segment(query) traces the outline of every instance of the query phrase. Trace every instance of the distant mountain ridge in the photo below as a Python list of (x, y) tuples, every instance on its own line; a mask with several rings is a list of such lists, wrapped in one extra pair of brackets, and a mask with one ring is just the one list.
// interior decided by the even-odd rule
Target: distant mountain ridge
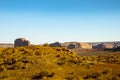
[(4, 47), (5, 48), (10, 47), (14, 47), (14, 44), (12, 43), (0, 43), (0, 47)]
[(117, 41), (113, 42), (68, 42), (62, 43), (56, 42), (49, 45), (56, 46), (60, 46), (56, 44), (61, 44), (62, 47), (65, 47), (71, 49), (99, 49), (108, 48), (112, 49), (110, 48), (115, 48), (120, 47), (120, 41), (115, 42)]
[(106, 48), (115, 48), (120, 47), (120, 41), (116, 41), (118, 42), (99, 42), (89, 43), (92, 45), (93, 49), (97, 49)]
[[(51, 47), (56, 47), (54, 46), (59, 47), (64, 47), (70, 49), (97, 49), (108, 48), (112, 49), (110, 48), (115, 48), (120, 47), (120, 41), (114, 41), (112, 42), (69, 42), (61, 43), (57, 42), (53, 43), (50, 44)], [(14, 44), (12, 43), (0, 43), (0, 47), (6, 47), (4, 48), (9, 47), (14, 47)]]

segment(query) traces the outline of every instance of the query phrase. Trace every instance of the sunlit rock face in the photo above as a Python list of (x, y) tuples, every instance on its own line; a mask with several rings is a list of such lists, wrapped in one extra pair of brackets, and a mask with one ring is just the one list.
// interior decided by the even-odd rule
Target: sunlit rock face
[(25, 46), (29, 46), (30, 45), (30, 41), (29, 41), (24, 38), (19, 38), (15, 40), (14, 43), (14, 47), (18, 47)]
[(99, 44), (95, 46), (93, 46), (94, 49), (98, 49), (109, 48), (109, 49), (114, 48), (114, 45), (112, 44), (106, 43), (103, 43)]
[(110, 44), (104, 44), (105, 46), (105, 48), (114, 48), (114, 45)]
[(80, 43), (81, 48), (86, 49), (92, 49), (92, 45), (91, 45), (87, 43)]
[(70, 49), (92, 49), (92, 45), (87, 43), (74, 42), (68, 42), (64, 43), (61, 45)]

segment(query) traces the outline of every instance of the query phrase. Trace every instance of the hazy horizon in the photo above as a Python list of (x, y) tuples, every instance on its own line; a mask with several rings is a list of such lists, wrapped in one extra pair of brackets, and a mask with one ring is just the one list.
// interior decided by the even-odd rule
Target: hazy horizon
[(117, 35), (120, 34), (120, 4), (120, 0), (0, 0), (0, 43), (14, 43), (15, 38), (25, 38), (31, 42), (33, 44), (52, 43), (57, 41), (60, 42), (69, 42), (73, 41), (80, 42), (101, 42), (116, 41), (120, 41), (120, 37)]

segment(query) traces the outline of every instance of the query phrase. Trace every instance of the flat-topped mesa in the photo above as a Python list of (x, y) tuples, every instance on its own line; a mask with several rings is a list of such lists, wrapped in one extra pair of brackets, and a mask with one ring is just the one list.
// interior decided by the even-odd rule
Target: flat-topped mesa
[(87, 43), (79, 42), (68, 42), (64, 43), (61, 45), (69, 49), (92, 49), (92, 45)]
[(115, 48), (113, 44), (107, 43), (102, 43), (100, 44), (99, 44), (95, 46), (93, 46), (93, 49), (102, 49), (106, 48), (110, 49)]
[(80, 43), (81, 48), (84, 49), (92, 49), (92, 45), (91, 45), (87, 43), (82, 43), (84, 42)]
[(30, 41), (29, 41), (24, 38), (19, 38), (15, 40), (14, 43), (14, 47), (18, 47), (25, 46), (30, 46)]

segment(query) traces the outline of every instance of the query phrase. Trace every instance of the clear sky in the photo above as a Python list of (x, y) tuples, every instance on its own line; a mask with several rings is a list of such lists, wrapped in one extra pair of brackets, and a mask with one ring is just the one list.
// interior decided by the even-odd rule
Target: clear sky
[(13, 43), (16, 38), (20, 38), (23, 37), (29, 40), (32, 44), (51, 43), (56, 41), (63, 42), (75, 41), (82, 42), (91, 42), (110, 41), (120, 41), (120, 0), (0, 0), (0, 43)]

